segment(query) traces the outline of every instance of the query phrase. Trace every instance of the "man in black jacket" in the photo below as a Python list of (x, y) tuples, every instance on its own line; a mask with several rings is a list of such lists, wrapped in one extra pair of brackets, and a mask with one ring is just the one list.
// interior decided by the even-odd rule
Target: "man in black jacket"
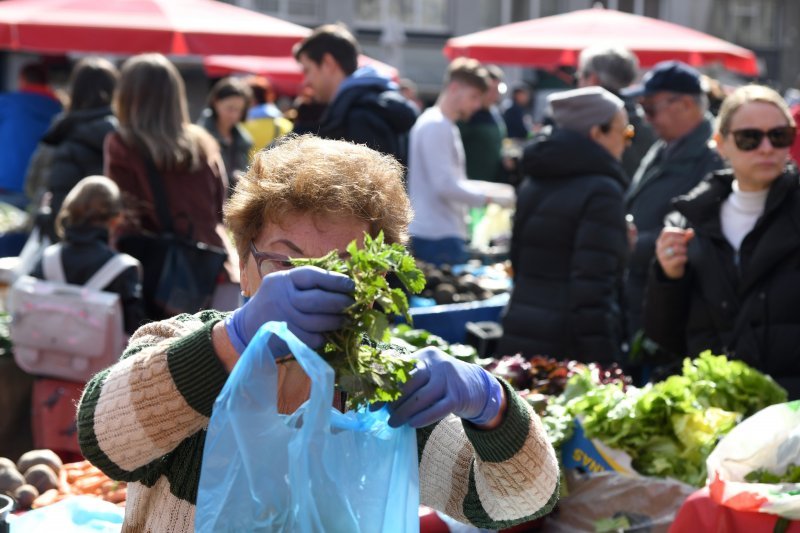
[(641, 314), (648, 269), (654, 257), (655, 242), (663, 226), (664, 218), (672, 209), (670, 201), (694, 188), (707, 174), (723, 167), (722, 160), (709, 143), (712, 133), (710, 118), (706, 116), (707, 100), (702, 89), (699, 72), (687, 65), (676, 61), (661, 62), (645, 75), (642, 86), (622, 93), (632, 97), (640, 97), (646, 117), (659, 139), (652, 146), (643, 159), (626, 194), (626, 208), (639, 232), (629, 264), (628, 282), (626, 286), (630, 331), (635, 334), (641, 328)]
[(306, 85), (312, 88), (316, 100), (329, 105), (321, 119), (318, 135), (325, 138), (344, 140), (367, 145), (376, 150), (393, 156), (405, 165), (407, 161), (408, 133), (416, 119), (417, 113), (413, 105), (399, 93), (397, 84), (370, 66), (358, 68), (359, 46), (352, 34), (342, 25), (328, 24), (316, 28), (312, 34), (295, 47), (294, 56), (302, 67)]

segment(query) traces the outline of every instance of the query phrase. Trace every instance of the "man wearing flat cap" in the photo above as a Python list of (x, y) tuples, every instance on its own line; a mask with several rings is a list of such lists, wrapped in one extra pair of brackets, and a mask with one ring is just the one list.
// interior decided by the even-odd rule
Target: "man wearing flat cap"
[(626, 96), (639, 97), (647, 119), (658, 138), (643, 159), (633, 178), (626, 196), (626, 210), (633, 218), (638, 234), (629, 265), (629, 272), (626, 287), (629, 330), (634, 334), (640, 329), (644, 291), (649, 266), (654, 256), (655, 241), (663, 226), (664, 217), (672, 210), (671, 199), (688, 192), (710, 172), (722, 168), (723, 164), (718, 154), (709, 144), (712, 134), (711, 116), (707, 114), (708, 102), (702, 86), (700, 74), (693, 68), (679, 61), (667, 61), (658, 64), (644, 76), (642, 84), (623, 92)]
[(548, 99), (554, 124), (553, 132), (538, 136), (525, 150), (521, 163), (526, 177), (519, 187), (510, 251), (514, 274), (514, 285), (508, 309), (503, 319), (503, 334), (497, 353), (521, 353), (527, 357), (539, 354), (606, 364), (619, 361), (626, 336), (621, 308), (623, 275), (629, 250), (624, 208), (624, 192), (629, 182), (619, 161), (633, 134), (622, 100), (600, 87), (588, 87), (552, 94)]

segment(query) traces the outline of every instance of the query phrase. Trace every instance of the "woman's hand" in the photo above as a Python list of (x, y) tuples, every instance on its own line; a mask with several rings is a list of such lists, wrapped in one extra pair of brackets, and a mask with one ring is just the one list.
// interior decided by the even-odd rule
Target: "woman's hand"
[(413, 355), (417, 360), (417, 365), (404, 385), (401, 399), (389, 404), (390, 417), (389, 426), (398, 427), (406, 423), (413, 427), (423, 427), (437, 422), (451, 413), (474, 424), (482, 429), (490, 429), (497, 426), (502, 420), (506, 400), (503, 387), (498, 381), (480, 366), (463, 362), (435, 348), (424, 348)]
[[(264, 277), (259, 288), (251, 299), (226, 319), (225, 326), (233, 346), (240, 355), (262, 324), (272, 321), (287, 322), (288, 329), (313, 350), (324, 343), (324, 334), (341, 328), (345, 320), (344, 310), (355, 302), (352, 296), (354, 282), (346, 276), (311, 266), (304, 266), (271, 273)], [(275, 346), (272, 353), (277, 357), (287, 354), (285, 346)]]
[(693, 229), (683, 229), (672, 227), (664, 227), (656, 242), (656, 257), (666, 277), (673, 280), (681, 279), (684, 276), (686, 265), (688, 261), (688, 243), (696, 235)]

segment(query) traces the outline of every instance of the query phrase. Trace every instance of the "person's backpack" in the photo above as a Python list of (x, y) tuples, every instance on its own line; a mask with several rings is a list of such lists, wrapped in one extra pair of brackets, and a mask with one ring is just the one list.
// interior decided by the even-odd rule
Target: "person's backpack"
[(67, 283), (61, 260), (62, 244), (55, 244), (45, 249), (43, 256), (44, 280), (26, 276), (19, 277), (12, 285), (9, 296), (9, 310), (12, 316), (11, 335), (15, 360), (22, 369), (32, 374), (49, 376), (76, 381), (87, 381), (97, 372), (115, 363), (123, 351), (127, 338), (124, 329), (123, 312), (119, 294), (104, 290), (119, 274), (134, 265), (141, 270), (139, 260), (125, 254), (118, 254), (111, 258), (82, 286)]

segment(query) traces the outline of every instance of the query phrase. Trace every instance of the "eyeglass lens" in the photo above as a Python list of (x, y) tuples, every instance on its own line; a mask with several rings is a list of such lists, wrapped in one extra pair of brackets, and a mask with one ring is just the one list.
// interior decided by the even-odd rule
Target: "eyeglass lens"
[(769, 139), (769, 141), (774, 148), (785, 148), (789, 147), (793, 144), (796, 133), (796, 128), (789, 126), (785, 126), (771, 129), (767, 131), (753, 128), (740, 129), (732, 132), (735, 144), (739, 150), (748, 151), (754, 150), (760, 146), (765, 136)]

